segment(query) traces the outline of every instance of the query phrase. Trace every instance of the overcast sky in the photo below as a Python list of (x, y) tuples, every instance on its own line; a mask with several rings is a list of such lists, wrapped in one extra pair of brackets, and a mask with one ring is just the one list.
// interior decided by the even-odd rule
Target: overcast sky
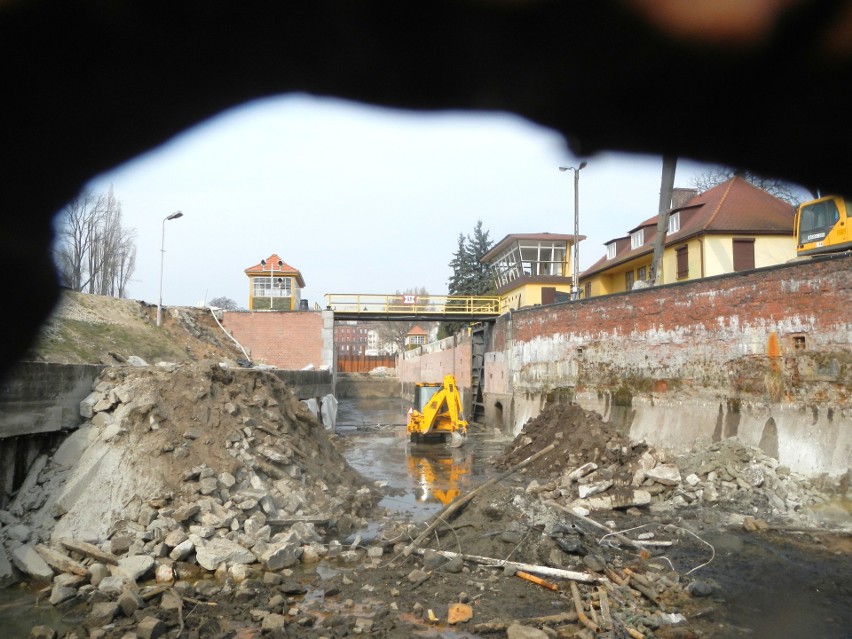
[[(626, 232), (657, 212), (662, 166), (660, 157), (611, 154), (578, 159), (570, 153), (561, 135), (510, 114), (414, 113), (379, 109), (336, 100), (299, 95), (258, 101), (223, 114), (182, 134), (167, 144), (92, 181), (87, 187), (97, 193), (112, 188), (122, 207), (123, 225), (136, 231), (137, 261), (127, 297), (156, 304), (159, 296), (163, 218), (180, 209), (185, 215), (165, 223), (163, 305), (192, 305), (225, 295), (242, 307), (248, 307), (248, 279), (243, 271), (273, 253), (301, 272), (306, 283), (302, 298), (322, 306), (328, 293), (389, 294), (423, 286), (432, 294), (446, 294), (452, 256), (460, 233), (471, 234), (479, 218), (494, 244), (510, 233), (574, 233), (573, 173), (558, 171), (560, 165), (574, 166), (586, 159), (579, 181), (579, 232), (588, 238), (580, 244), (580, 268), (587, 268), (606, 252), (603, 243)], [(708, 168), (703, 165), (680, 160), (674, 186), (689, 186), (692, 176)]]

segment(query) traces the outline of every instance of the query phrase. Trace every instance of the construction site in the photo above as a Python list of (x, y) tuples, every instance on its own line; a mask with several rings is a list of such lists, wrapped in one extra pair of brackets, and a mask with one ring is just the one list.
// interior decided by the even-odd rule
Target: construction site
[[(558, 392), (516, 434), (485, 422), (470, 422), (463, 460), (449, 484), (433, 485), (416, 475), (418, 489), (432, 489), (432, 509), (416, 513), (388, 506), (412, 488), (388, 472), (388, 458), (411, 454), (402, 416), (375, 422), (369, 407), (348, 399), (362, 424), (348, 429), (304, 399), (270, 367), (239, 365), (243, 352), (223, 333), (208, 309), (170, 308), (162, 330), (155, 335), (153, 308), (140, 302), (67, 294), (30, 357), (43, 366), (98, 365), (71, 425), (25, 449), (18, 436), (18, 454), (32, 459), (22, 480), (11, 477), (0, 514), (2, 614), (14, 637), (415, 637), (846, 637), (852, 621), (847, 603), (852, 592), (848, 473), (807, 476), (735, 437), (725, 437), (677, 455), (632, 436)], [(349, 461), (357, 448), (375, 457), (358, 471)], [(450, 468), (433, 472), (429, 482), (449, 481)], [(436, 469), (440, 456), (423, 453)]]

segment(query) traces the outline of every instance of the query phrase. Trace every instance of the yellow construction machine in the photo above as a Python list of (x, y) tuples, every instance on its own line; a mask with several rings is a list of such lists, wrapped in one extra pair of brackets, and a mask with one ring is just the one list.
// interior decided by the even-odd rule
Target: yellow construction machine
[(797, 209), (795, 219), (795, 233), (797, 244), (797, 256), (801, 258), (835, 252), (852, 250), (852, 203), (841, 196), (830, 195), (802, 203)]
[(467, 434), (468, 422), (464, 420), (462, 403), (456, 384), (454, 376), (450, 374), (445, 376), (442, 383), (423, 382), (415, 384), (414, 405), (408, 410), (407, 427), (411, 443), (446, 443), (453, 447), (457, 447), (463, 444)]

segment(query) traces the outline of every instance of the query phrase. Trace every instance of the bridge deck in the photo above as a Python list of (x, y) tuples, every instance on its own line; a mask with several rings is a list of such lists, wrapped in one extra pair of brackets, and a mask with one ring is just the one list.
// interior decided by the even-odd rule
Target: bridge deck
[(348, 320), (388, 320), (477, 321), (494, 320), (500, 313), (500, 298), (496, 296), (440, 296), (349, 294), (326, 294), (326, 309), (334, 311), (335, 319)]

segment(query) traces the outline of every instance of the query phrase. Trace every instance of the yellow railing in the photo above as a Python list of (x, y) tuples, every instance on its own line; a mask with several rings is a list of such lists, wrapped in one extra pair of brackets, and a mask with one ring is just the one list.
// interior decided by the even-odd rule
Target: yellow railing
[(422, 316), (466, 315), (475, 316), (492, 315), (496, 317), (500, 312), (500, 298), (496, 296), (438, 296), (347, 294), (326, 294), (326, 309), (346, 313), (415, 315)]

